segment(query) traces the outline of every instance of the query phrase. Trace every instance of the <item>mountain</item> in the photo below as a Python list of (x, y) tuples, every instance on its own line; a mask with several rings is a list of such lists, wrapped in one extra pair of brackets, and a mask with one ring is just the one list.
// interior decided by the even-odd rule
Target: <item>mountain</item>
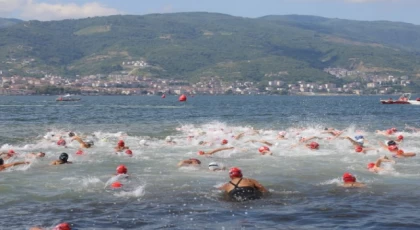
[[(285, 16), (269, 16), (253, 19), (214, 13), (175, 13), (173, 14), (154, 14), (142, 16), (118, 16), (98, 17), (74, 20), (52, 21), (45, 22), (31, 21), (20, 23), (0, 29), (0, 70), (7, 69), (14, 73), (55, 73), (73, 77), (77, 74), (107, 74), (125, 71), (133, 74), (177, 78), (195, 81), (201, 77), (220, 76), (229, 81), (238, 80), (264, 81), (273, 79), (291, 82), (298, 80), (313, 82), (336, 82), (340, 80), (324, 72), (323, 68), (338, 67), (365, 72), (415, 76), (420, 77), (420, 35), (420, 26), (405, 23), (387, 22), (367, 22), (324, 18), (320, 17), (291, 15)], [(123, 65), (122, 63), (141, 60), (149, 63), (149, 67), (145, 68)]]
[(0, 18), (0, 28), (2, 28), (14, 25), (15, 24), (22, 22), (21, 20), (17, 19), (12, 19)]

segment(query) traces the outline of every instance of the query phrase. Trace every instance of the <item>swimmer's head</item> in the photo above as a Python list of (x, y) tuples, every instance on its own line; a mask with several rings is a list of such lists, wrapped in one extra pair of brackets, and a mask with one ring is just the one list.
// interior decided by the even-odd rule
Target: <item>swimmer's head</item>
[(1, 157), (0, 159), (0, 165), (3, 165), (4, 163), (4, 161)]
[(357, 135), (356, 137), (355, 135), (355, 140), (364, 139), (364, 136), (362, 135)]
[(397, 140), (401, 141), (402, 140), (404, 139), (403, 135), (399, 135), (397, 138)]
[(218, 163), (214, 162), (210, 162), (212, 163), (209, 163), (208, 168), (209, 166), (209, 170), (214, 171), (221, 170), (221, 168)]
[(397, 151), (397, 155), (403, 155), (404, 153), (404, 151), (400, 149)]
[(65, 146), (66, 145), (66, 141), (65, 140), (60, 138), (61, 139), (57, 141), (57, 145), (61, 146)]
[(261, 146), (258, 150), (260, 153), (264, 153), (270, 151), (269, 147), (265, 146)]
[(65, 222), (63, 223), (61, 223), (56, 226), (55, 226), (53, 230), (71, 230), (70, 224), (69, 224)]
[(68, 136), (71, 137), (75, 136), (75, 133), (73, 132), (69, 132)]
[(359, 139), (355, 141), (361, 145), (365, 144), (364, 143), (364, 139)]
[(359, 145), (355, 147), (355, 151), (358, 152), (362, 152), (363, 151), (363, 147)]
[(45, 153), (44, 152), (40, 152), (35, 155), (38, 157), (45, 157)]
[(398, 130), (394, 127), (392, 128), (391, 129), (392, 132), (397, 132)]
[(223, 145), (224, 145), (228, 144), (228, 140), (224, 139), (223, 139), (221, 143)]
[(127, 169), (125, 165), (121, 164), (123, 165), (119, 165), (116, 169), (117, 174), (127, 174), (128, 169)]
[(63, 153), (60, 154), (59, 159), (60, 160), (64, 162), (67, 162), (69, 156), (68, 155), (68, 154), (63, 152)]
[(229, 174), (230, 178), (241, 178), (243, 177), (242, 173), (240, 169), (236, 167), (232, 167), (229, 171)]
[(123, 140), (119, 140), (117, 145), (119, 146), (117, 147), (124, 147), (125, 146), (125, 142)]
[(310, 149), (319, 149), (319, 144), (316, 142), (311, 142), (309, 145)]
[(133, 153), (132, 150), (128, 149), (124, 152), (128, 155), (131, 156), (132, 156)]
[(80, 149), (75, 153), (78, 155), (82, 155), (84, 152)]
[(205, 152), (204, 151), (200, 151), (199, 150), (198, 155), (205, 155)]
[(86, 144), (90, 146), (93, 146), (94, 145), (94, 141), (90, 140), (85, 141)]
[(191, 164), (199, 164), (200, 166), (201, 162), (201, 161), (195, 158), (191, 158), (189, 159), (191, 162)]
[(202, 145), (206, 142), (202, 141), (201, 141), (197, 144)]
[(12, 149), (10, 149), (7, 154), (10, 158), (11, 157), (15, 155), (16, 154), (14, 150)]
[(146, 145), (147, 141), (146, 143), (146, 140), (143, 139), (139, 141), (139, 144), (142, 145)]
[(282, 137), (286, 137), (285, 136), (287, 133), (284, 131), (280, 131), (278, 134), (278, 136)]
[(387, 144), (388, 146), (397, 145), (395, 141), (391, 140), (387, 142)]
[(369, 169), (373, 169), (375, 167), (375, 163), (371, 162), (372, 163), (368, 163), (367, 168)]
[(171, 136), (167, 136), (165, 139), (166, 142), (172, 142), (172, 140), (173, 140)]
[(389, 147), (388, 145), (388, 150), (392, 152), (395, 151), (399, 150), (397, 149), (399, 148), (395, 145), (390, 145)]
[(342, 176), (344, 182), (347, 183), (352, 183), (356, 182), (356, 180), (355, 176), (354, 176), (351, 174), (346, 172), (346, 173), (343, 174), (343, 178)]

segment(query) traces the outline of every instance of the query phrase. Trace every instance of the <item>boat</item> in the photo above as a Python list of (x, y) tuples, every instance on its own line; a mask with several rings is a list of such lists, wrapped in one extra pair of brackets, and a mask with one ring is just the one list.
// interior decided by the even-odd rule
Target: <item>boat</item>
[(380, 102), (383, 104), (407, 104), (416, 105), (420, 105), (420, 98), (418, 98), (415, 100), (411, 100), (411, 94), (409, 93), (405, 93), (401, 95), (397, 100), (393, 100), (392, 98), (386, 99), (388, 100), (382, 100), (381, 98)]
[(57, 101), (80, 101), (81, 99), (82, 98), (78, 98), (73, 96), (69, 94), (63, 96), (59, 96), (56, 100)]

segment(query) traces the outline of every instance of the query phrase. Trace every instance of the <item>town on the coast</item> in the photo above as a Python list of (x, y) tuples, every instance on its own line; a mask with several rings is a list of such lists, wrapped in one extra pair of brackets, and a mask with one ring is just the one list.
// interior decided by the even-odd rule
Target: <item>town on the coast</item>
[[(288, 72), (272, 73), (266, 74), (265, 77), (274, 79), (265, 82), (239, 81), (230, 82), (224, 81), (224, 76), (213, 76), (203, 77), (197, 82), (193, 83), (183, 80), (146, 76), (131, 75), (128, 71), (121, 71), (117, 74), (99, 74), (82, 76), (78, 75), (72, 78), (45, 73), (43, 77), (33, 77), (34, 74), (28, 73), (23, 76), (19, 75), (12, 75), (6, 71), (0, 69), (1, 84), (0, 95), (25, 95), (70, 93), (86, 95), (155, 95), (170, 94), (179, 95), (184, 93), (196, 95), (256, 95), (260, 94), (281, 95), (333, 95), (390, 94), (403, 92), (406, 87), (410, 86), (411, 82), (408, 76), (378, 75), (338, 68), (325, 68), (324, 71), (338, 78), (344, 78), (358, 79), (342, 85), (331, 83), (312, 83), (301, 80), (291, 83), (275, 79)], [(125, 67), (147, 68), (151, 65), (144, 61), (131, 61), (121, 63)], [(32, 61), (23, 60), (27, 64)]]

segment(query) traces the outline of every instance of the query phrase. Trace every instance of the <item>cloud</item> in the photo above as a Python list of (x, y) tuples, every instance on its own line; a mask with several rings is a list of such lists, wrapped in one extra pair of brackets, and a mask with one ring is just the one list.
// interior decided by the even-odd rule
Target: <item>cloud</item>
[(13, 10), (21, 19), (31, 20), (33, 19), (45, 21), (51, 20), (72, 19), (100, 16), (114, 15), (123, 13), (116, 9), (108, 7), (99, 3), (95, 2), (91, 2), (79, 5), (74, 3), (58, 4), (54, 4), (43, 2), (37, 2), (34, 0), (0, 0), (0, 7), (5, 13), (9, 13)]
[(12, 12), (16, 10), (21, 6), (26, 4), (26, 0), (0, 0), (0, 13), (8, 13)]

